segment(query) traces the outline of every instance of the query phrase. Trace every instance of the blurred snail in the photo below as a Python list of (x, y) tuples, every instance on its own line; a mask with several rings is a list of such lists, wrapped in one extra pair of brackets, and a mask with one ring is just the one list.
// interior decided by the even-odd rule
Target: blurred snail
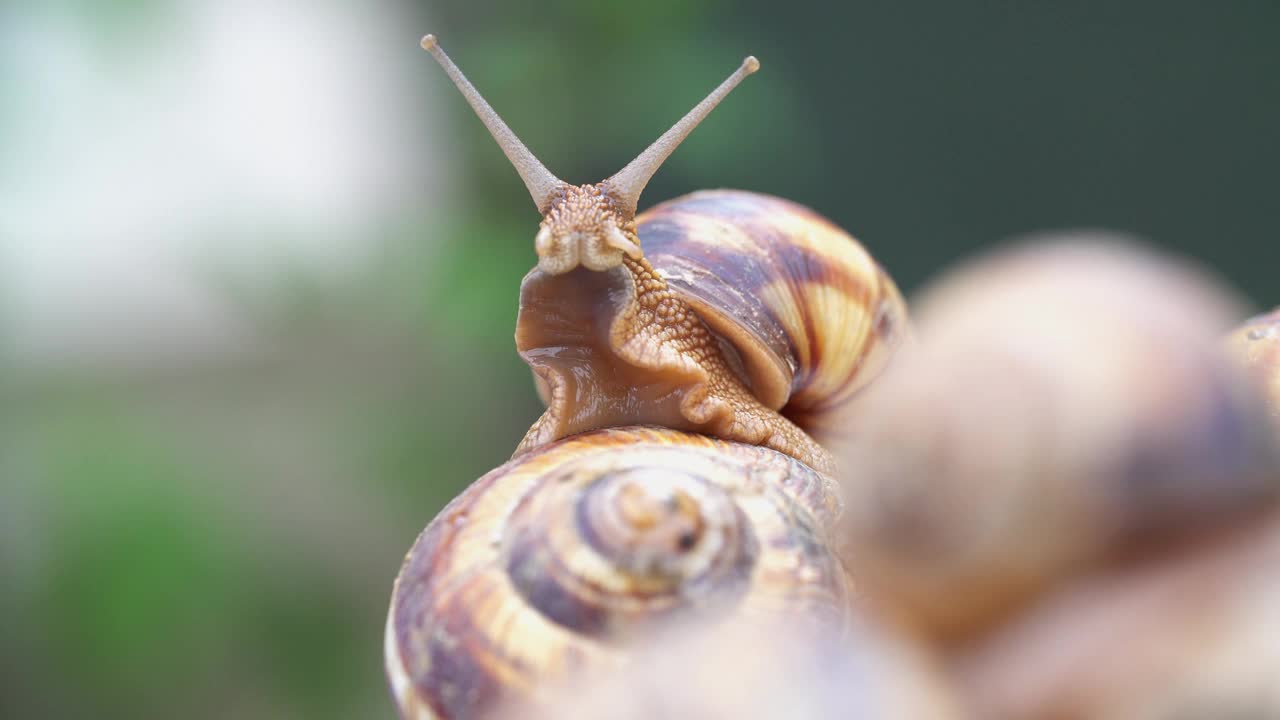
[(1202, 528), (1226, 525), (1276, 501), (1280, 488), (1274, 435), (1269, 433), (1259, 391), (1221, 349), (1221, 335), (1241, 314), (1241, 306), (1223, 286), (1184, 264), (1114, 238), (1075, 237), (1008, 249), (950, 272), (914, 304), (919, 345), (870, 390), (849, 421), (859, 429), (845, 458), (842, 554), (864, 593), (921, 634), (943, 644), (963, 644), (1010, 618), (1070, 576), (1144, 545), (1170, 542)]
[[(1280, 509), (1276, 499), (1280, 470), (1274, 462), (1277, 435), (1261, 416), (1253, 429), (1273, 439), (1252, 473), (1245, 468), (1182, 478), (1184, 497), (1200, 496), (1192, 515), (1182, 515), (1176, 535), (1160, 538), (1111, 537), (1108, 556), (1075, 574), (1059, 579), (1052, 591), (953, 654), (952, 663), (958, 686), (975, 717), (1011, 720), (1047, 718), (1064, 719), (1280, 718)], [(1245, 372), (1245, 394), (1259, 400), (1274, 421), (1280, 376), (1275, 328), (1280, 312), (1251, 318), (1228, 337), (1232, 357)], [(1159, 503), (1147, 512), (1159, 518), (1164, 514)], [(1193, 464), (1191, 471), (1212, 469)]]
[(636, 215), (640, 192), (682, 139), (759, 63), (752, 57), (632, 163), (601, 183), (573, 187), (555, 177), (526, 149), (429, 35), (422, 42), (467, 99), (522, 177), (543, 219), (534, 241), (539, 265), (523, 280), (515, 343), (549, 409), (530, 428), (511, 461), (481, 478), (433, 519), (409, 553), (397, 578), (387, 624), (386, 665), (393, 692), (405, 718), (487, 718), (501, 704), (538, 705), (554, 681), (627, 664), (633, 642), (676, 620), (750, 629), (773, 623), (800, 637), (842, 638), (851, 613), (849, 578), (831, 549), (830, 531), (839, 512), (831, 451), (814, 436), (831, 437), (842, 409), (878, 374), (907, 332), (904, 302), (892, 281), (853, 238), (808, 208), (766, 195), (725, 190), (694, 193)]

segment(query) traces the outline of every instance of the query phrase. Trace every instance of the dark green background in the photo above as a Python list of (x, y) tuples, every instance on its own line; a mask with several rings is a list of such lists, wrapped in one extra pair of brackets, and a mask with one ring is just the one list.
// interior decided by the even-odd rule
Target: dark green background
[[(1261, 304), (1276, 301), (1271, 280), (1280, 252), (1276, 220), (1280, 141), (1280, 7), (1274, 3), (1115, 2), (851, 3), (685, 3), (651, 2), (628, 13), (565, 2), (528, 4), (478, 2), (464, 10), (441, 7), (440, 35), (511, 124), (557, 174), (574, 181), (596, 180), (616, 170), (748, 53), (758, 55), (764, 67), (672, 159), (646, 192), (649, 203), (702, 187), (731, 186), (774, 193), (812, 205), (864, 239), (907, 288), (986, 243), (1021, 233), (1066, 228), (1103, 228), (1132, 233), (1200, 259), (1222, 272)], [(521, 187), (507, 172), (500, 154), (479, 148), (475, 160), (484, 176), (486, 207), (519, 207)], [(483, 130), (475, 122), (467, 139), (484, 144)], [(520, 29), (510, 38), (496, 28), (510, 22)]]
[[(1273, 277), (1280, 258), (1276, 168), (1280, 165), (1280, 4), (1272, 2), (897, 2), (828, 4), (654, 0), (642, 3), (473, 1), (408, 6), (402, 53), (421, 66), (421, 100), (448, 117), (457, 168), (421, 159), (455, 187), (458, 204), (448, 212), (387, 218), (386, 259), (375, 273), (340, 294), (289, 280), (259, 311), (286, 351), (234, 368), (186, 367), (140, 377), (39, 373), (0, 377), (0, 470), (30, 505), (48, 509), (31, 528), (8, 528), (13, 543), (0, 561), (0, 715), (7, 717), (391, 717), (381, 674), (382, 625), (392, 577), (415, 535), (458, 488), (505, 459), (539, 409), (512, 342), (519, 279), (532, 264), (537, 218), (518, 178), (417, 41), (431, 30), (514, 129), (556, 174), (572, 182), (598, 181), (624, 165), (750, 53), (763, 65), (683, 146), (650, 185), (641, 206), (704, 187), (738, 187), (781, 195), (815, 207), (861, 238), (907, 291), (984, 246), (1030, 232), (1095, 227), (1135, 234), (1206, 264), (1262, 307), (1280, 303)], [(131, 26), (169, 11), (158, 2), (67, 3), (102, 21), (104, 41), (127, 43)]]

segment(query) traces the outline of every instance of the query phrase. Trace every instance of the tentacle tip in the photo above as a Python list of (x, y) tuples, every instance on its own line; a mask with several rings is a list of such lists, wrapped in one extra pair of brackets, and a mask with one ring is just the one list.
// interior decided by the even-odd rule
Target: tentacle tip
[(755, 56), (747, 56), (743, 62), (742, 67), (746, 74), (754, 73), (760, 69), (760, 63)]
[(420, 44), (423, 49), (429, 52), (436, 48), (438, 44), (438, 40), (434, 34), (427, 34), (421, 39)]

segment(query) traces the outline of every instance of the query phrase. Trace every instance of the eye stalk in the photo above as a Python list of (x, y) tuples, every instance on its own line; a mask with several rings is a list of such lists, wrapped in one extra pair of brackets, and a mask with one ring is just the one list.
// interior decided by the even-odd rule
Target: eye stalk
[(551, 173), (521, 141), (467, 79), (439, 45), (435, 35), (427, 34), (421, 41), (422, 48), (431, 54), (440, 65), (479, 117), (522, 178), (540, 212), (545, 213), (554, 198), (565, 183)]
[(593, 270), (606, 270), (620, 265), (624, 255), (639, 259), (642, 255), (638, 239), (630, 227), (644, 188), (663, 163), (703, 119), (747, 76), (758, 70), (760, 65), (756, 57), (748, 56), (732, 74), (648, 148), (616, 174), (596, 185), (571, 186), (552, 174), (515, 135), (441, 48), (435, 36), (429, 34), (422, 39), (421, 46), (433, 56), (466, 99), (520, 175), (544, 220), (535, 242), (540, 267), (546, 272), (557, 273), (567, 272), (580, 264)]
[(739, 68), (640, 155), (605, 182), (620, 199), (623, 212), (628, 218), (634, 217), (641, 194), (649, 181), (669, 156), (730, 92), (745, 78), (759, 69), (761, 63), (753, 56), (747, 56)]

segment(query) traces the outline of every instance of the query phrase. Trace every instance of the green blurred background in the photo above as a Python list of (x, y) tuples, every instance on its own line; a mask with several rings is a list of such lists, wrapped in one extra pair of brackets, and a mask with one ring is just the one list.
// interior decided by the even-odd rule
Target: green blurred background
[(532, 264), (536, 215), (515, 173), (417, 41), (431, 30), (522, 138), (563, 179), (586, 183), (614, 173), (752, 52), (764, 64), (670, 160), (648, 189), (644, 205), (699, 188), (730, 186), (778, 194), (810, 205), (861, 237), (907, 290), (987, 244), (1032, 231), (1101, 227), (1136, 234), (1209, 265), (1259, 306), (1280, 303), (1272, 278), (1280, 262), (1277, 170), (1280, 166), (1280, 4), (1272, 2), (903, 2), (827, 4), (717, 1), (479, 0), (452, 3), (271, 0), (57, 0), (0, 6), (0, 717), (390, 718), (381, 670), (383, 616), (394, 574), (416, 534), (460, 487), (505, 459), (540, 408), (512, 342), (519, 279)]

